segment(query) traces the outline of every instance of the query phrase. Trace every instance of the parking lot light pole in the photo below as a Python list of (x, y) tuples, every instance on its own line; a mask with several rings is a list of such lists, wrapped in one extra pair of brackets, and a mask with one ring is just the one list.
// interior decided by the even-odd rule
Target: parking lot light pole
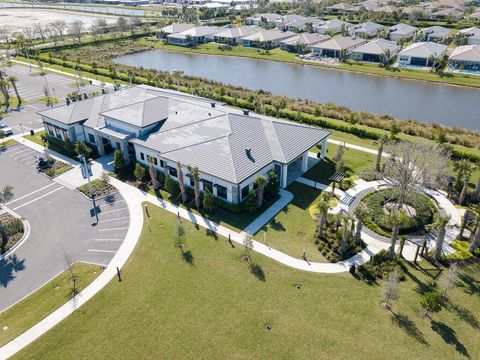
[(97, 210), (96, 211), (95, 195), (92, 191), (92, 187), (89, 173), (85, 156), (81, 155), (78, 156), (81, 162), (83, 162), (88, 182), (89, 193), (91, 194), (93, 206), (93, 209), (96, 219), (97, 224), (99, 222)]

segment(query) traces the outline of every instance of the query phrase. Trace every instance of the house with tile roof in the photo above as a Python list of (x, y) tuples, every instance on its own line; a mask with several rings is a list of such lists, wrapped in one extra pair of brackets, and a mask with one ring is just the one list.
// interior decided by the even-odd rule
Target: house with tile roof
[(260, 30), (251, 35), (244, 37), (240, 39), (242, 45), (246, 47), (257, 47), (270, 49), (279, 46), (280, 42), (288, 38), (296, 35), (295, 33), (287, 31), (283, 31), (276, 29), (272, 29), (270, 30)]
[(451, 30), (448, 29), (440, 26), (433, 26), (428, 28), (420, 30), (419, 33), (420, 38), (423, 37), (423, 40), (429, 42), (444, 42), (448, 40), (451, 36), (452, 35)]
[(449, 64), (449, 68), (462, 70), (466, 70), (475, 71), (480, 73), (480, 45), (463, 45), (465, 46), (460, 46), (454, 49), (450, 55), (448, 60)]
[(398, 24), (390, 27), (389, 30), (389, 39), (393, 41), (399, 41), (403, 39), (408, 39), (412, 38), (415, 34), (417, 30), (417, 28), (413, 26), (407, 24), (401, 23)]
[(234, 45), (239, 43), (241, 38), (257, 33), (260, 30), (254, 26), (243, 26), (241, 27), (227, 28), (220, 32), (215, 34), (214, 37), (215, 42)]
[(419, 66), (424, 67), (433, 66), (432, 62), (436, 62), (438, 60), (447, 53), (447, 46), (440, 44), (432, 42), (417, 42), (419, 43), (414, 43), (398, 53), (397, 61), (400, 66)]
[(474, 27), (470, 27), (472, 28), (468, 28), (459, 30), (457, 34), (462, 35), (466, 37), (466, 44), (469, 45), (480, 45), (480, 28)]
[(196, 26), (192, 28), (181, 32), (171, 34), (166, 36), (167, 43), (174, 45), (184, 46), (188, 46), (195, 45), (214, 40), (214, 35), (224, 30), (224, 29), (218, 27), (212, 26)]
[(358, 61), (378, 62), (382, 62), (387, 55), (388, 61), (395, 56), (398, 52), (399, 48), (395, 41), (391, 41), (384, 39), (376, 39), (358, 47), (352, 50), (351, 55), (352, 59)]
[(310, 52), (313, 46), (321, 42), (331, 39), (330, 35), (323, 35), (312, 33), (314, 34), (306, 33), (301, 33), (294, 36), (281, 41), (280, 44), (280, 48), (287, 51), (291, 52), (302, 53)]
[(350, 28), (350, 34), (352, 35), (364, 37), (370, 37), (378, 35), (385, 27), (382, 25), (374, 22), (368, 21), (366, 22), (354, 25)]
[(281, 187), (286, 187), (289, 182), (289, 173), (296, 174), (307, 171), (309, 162), (309, 149), (321, 143), (321, 156), (325, 156), (328, 136), (330, 131), (319, 128), (258, 115), (225, 106), (207, 99), (144, 85), (140, 85), (39, 112), (49, 137), (62, 141), (68, 138), (71, 142), (82, 141), (96, 149), (101, 156), (119, 148), (126, 162), (136, 161), (147, 166), (151, 163), (159, 171), (178, 181), (177, 165), (180, 161), (185, 185), (193, 186), (187, 167), (198, 167), (201, 180), (201, 192), (208, 188), (217, 197), (234, 204), (242, 202), (252, 188), (255, 177), (268, 174), (272, 169), (278, 174)]
[(340, 58), (348, 56), (352, 50), (361, 45), (367, 43), (367, 40), (360, 38), (356, 38), (337, 36), (325, 41), (321, 42), (312, 46), (312, 53), (314, 56), (325, 57)]

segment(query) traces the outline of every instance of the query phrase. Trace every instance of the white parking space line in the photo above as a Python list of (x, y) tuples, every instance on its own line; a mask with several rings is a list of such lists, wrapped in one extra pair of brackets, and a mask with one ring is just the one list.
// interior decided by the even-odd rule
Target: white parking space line
[(27, 153), (21, 155), (17, 157), (14, 157), (14, 160), (19, 161), (27, 159), (29, 157), (33, 157), (34, 154), (30, 152), (30, 153), (27, 154)]
[(28, 152), (31, 152), (31, 149), (27, 148), (24, 148), (23, 146), (21, 147), (16, 148), (9, 150), (8, 150), (7, 154), (13, 156), (13, 155), (17, 155)]
[(116, 218), (114, 219), (102, 220), (102, 223), (116, 221), (127, 219), (129, 219), (129, 216), (127, 216), (125, 217)]
[(22, 163), (28, 166), (28, 165), (32, 165), (36, 163), (38, 161), (35, 159), (27, 161), (22, 161)]
[(121, 211), (127, 209), (128, 209), (128, 207), (124, 207), (124, 208), (117, 209), (105, 212), (100, 212), (99, 215), (103, 215), (115, 212)]
[(118, 251), (116, 250), (108, 250), (92, 249), (87, 249), (87, 251), (92, 252), (100, 252), (111, 253), (115, 253)]
[(121, 242), (125, 239), (94, 239), (94, 241), (99, 242)]
[(5, 204), (8, 205), (15, 202), (20, 200), (29, 196), (45, 189), (51, 186), (57, 184), (53, 182), (52, 183), (36, 190), (25, 195), (15, 199)]
[(117, 201), (117, 200), (111, 203), (107, 203), (99, 205), (97, 206), (100, 207), (106, 207), (104, 206), (111, 207), (115, 205), (115, 204), (125, 202), (125, 200), (119, 200)]
[(128, 229), (128, 227), (123, 227), (119, 228), (105, 229), (100, 229), (99, 232), (111, 231), (124, 230)]
[(55, 192), (64, 188), (63, 186), (60, 187), (48, 193), (34, 199), (17, 207), (13, 209), (15, 211), (34, 202), (39, 200)]

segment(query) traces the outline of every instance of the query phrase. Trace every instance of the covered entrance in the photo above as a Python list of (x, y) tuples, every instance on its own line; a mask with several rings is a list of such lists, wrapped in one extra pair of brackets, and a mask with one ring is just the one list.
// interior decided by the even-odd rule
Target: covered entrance
[(117, 149), (120, 149), (123, 155), (125, 162), (129, 163), (135, 155), (131, 150), (132, 146), (129, 143), (129, 139), (135, 135), (126, 131), (118, 129), (108, 126), (97, 130), (101, 139), (101, 143), (103, 150), (103, 155), (110, 154)]

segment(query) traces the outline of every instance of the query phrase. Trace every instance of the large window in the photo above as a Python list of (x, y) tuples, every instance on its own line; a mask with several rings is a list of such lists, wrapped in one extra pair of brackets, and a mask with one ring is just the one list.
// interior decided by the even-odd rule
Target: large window
[(90, 133), (88, 133), (88, 136), (89, 142), (94, 144), (96, 143), (94, 135)]
[(165, 167), (165, 164), (163, 160), (160, 160), (160, 167), (163, 168)]
[(249, 185), (246, 185), (246, 186), (242, 188), (241, 192), (241, 196), (242, 200), (247, 198), (246, 197), (248, 196), (249, 190)]
[(179, 176), (177, 174), (177, 169), (173, 168), (172, 169), (170, 166), (169, 171), (170, 176), (175, 177)]
[(145, 157), (143, 152), (140, 152), (140, 158), (143, 162), (145, 159)]
[(209, 181), (205, 180), (203, 180), (203, 188), (204, 192), (207, 188), (209, 189), (212, 194), (213, 192), (213, 183)]
[(223, 186), (219, 185), (216, 186), (217, 190), (217, 196), (223, 199), (227, 199), (227, 188)]

